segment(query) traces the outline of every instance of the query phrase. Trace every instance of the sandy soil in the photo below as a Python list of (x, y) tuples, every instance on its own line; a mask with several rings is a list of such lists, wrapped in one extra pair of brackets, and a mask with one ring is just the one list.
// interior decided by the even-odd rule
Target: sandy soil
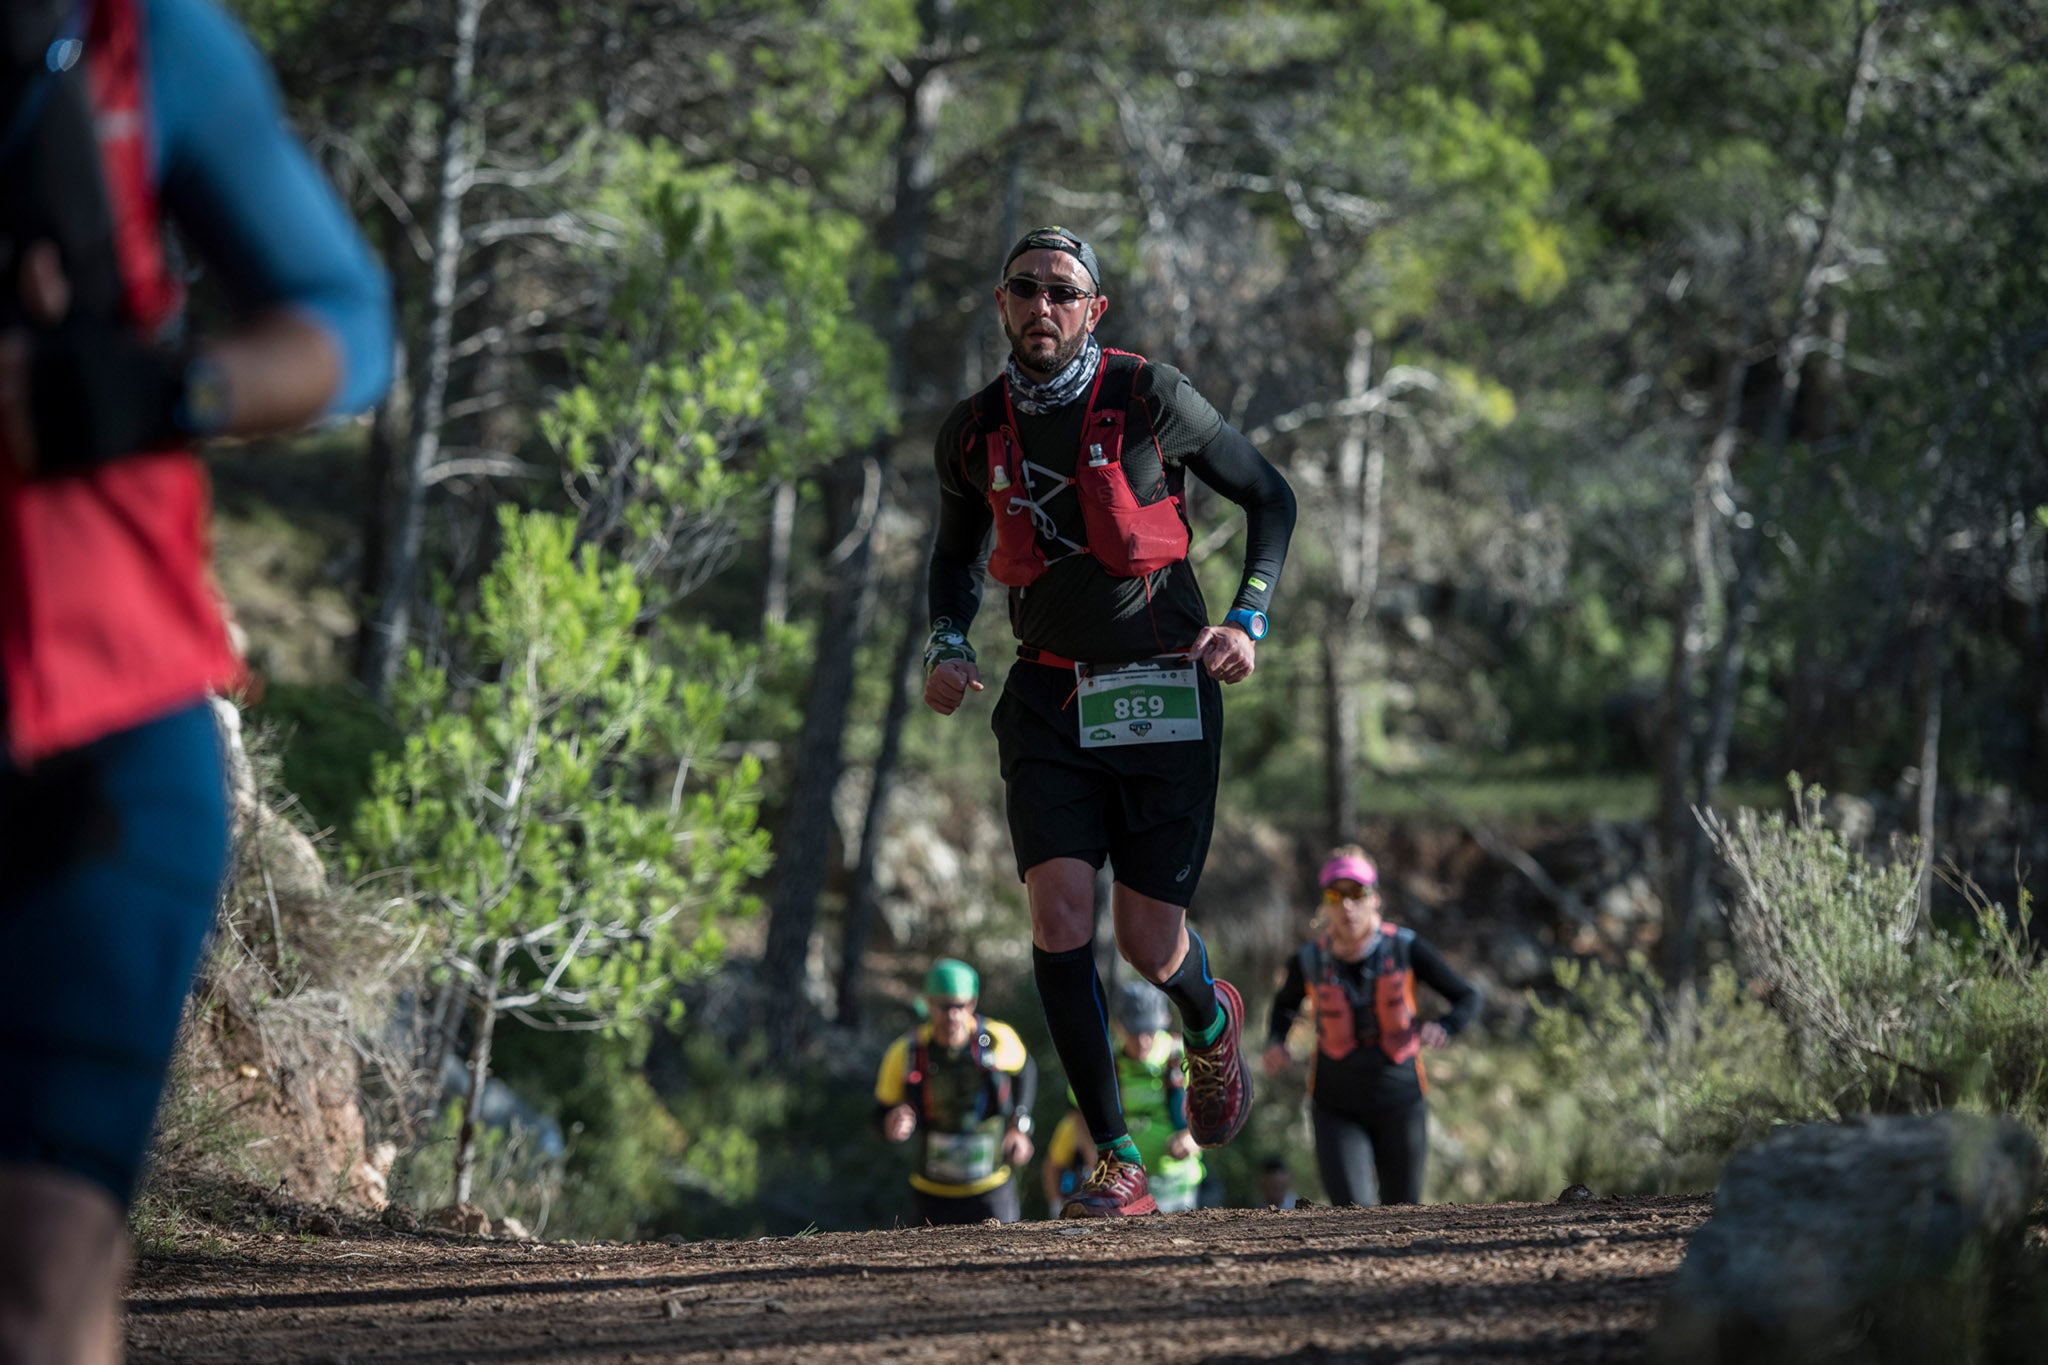
[(213, 1233), (141, 1261), (132, 1280), (127, 1335), (133, 1361), (464, 1362), (726, 1361), (913, 1362), (993, 1361), (1320, 1362), (1639, 1361), (1663, 1290), (1711, 1203), (1699, 1197), (1363, 1210), (1207, 1211), (1117, 1223), (1052, 1223), (816, 1235), (738, 1243), (546, 1244), (389, 1232), (375, 1225), (343, 1224), (336, 1233)]

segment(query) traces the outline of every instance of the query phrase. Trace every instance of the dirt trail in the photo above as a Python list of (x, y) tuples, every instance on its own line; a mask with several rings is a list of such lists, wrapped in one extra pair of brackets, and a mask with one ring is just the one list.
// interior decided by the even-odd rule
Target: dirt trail
[(1639, 1361), (1662, 1291), (1711, 1204), (1698, 1197), (1365, 1210), (1209, 1211), (1107, 1224), (1047, 1223), (817, 1235), (731, 1244), (525, 1244), (348, 1227), (339, 1238), (229, 1233), (137, 1265), (128, 1307), (131, 1360), (271, 1362), (944, 1362), (965, 1361), (1328, 1362)]

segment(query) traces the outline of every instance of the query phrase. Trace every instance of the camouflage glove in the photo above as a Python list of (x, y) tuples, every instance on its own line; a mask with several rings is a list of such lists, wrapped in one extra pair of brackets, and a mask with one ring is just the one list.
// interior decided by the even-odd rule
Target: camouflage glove
[(940, 663), (952, 660), (976, 661), (976, 654), (963, 632), (947, 618), (940, 618), (933, 626), (924, 654), (924, 664), (927, 677)]

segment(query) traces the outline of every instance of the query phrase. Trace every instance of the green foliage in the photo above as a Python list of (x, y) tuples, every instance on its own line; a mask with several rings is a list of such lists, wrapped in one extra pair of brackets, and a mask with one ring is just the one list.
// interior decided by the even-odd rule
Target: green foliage
[(2037, 961), (2025, 936), (2033, 902), (2023, 890), (2015, 917), (1973, 893), (1970, 920), (1960, 925), (1925, 925), (1919, 910), (1919, 886), (1926, 869), (1919, 850), (1906, 844), (1886, 863), (1871, 860), (1821, 819), (1823, 793), (1793, 778), (1793, 814), (1740, 811), (1731, 824), (1713, 821), (1714, 840), (1740, 884), (1730, 917), (1745, 967), (1789, 1026), (1803, 1083), (1836, 1109), (1889, 1111), (1961, 1106), (2015, 1114), (2039, 1131), (2048, 1131), (2048, 965)]
[(2036, 961), (2026, 936), (2032, 903), (2024, 896), (2015, 917), (1977, 897), (1968, 924), (1916, 933), (1918, 861), (1873, 862), (1819, 820), (1820, 793), (1795, 784), (1796, 814), (1737, 812), (1731, 825), (1715, 821), (1718, 840), (1743, 889), (1732, 916), (1744, 971), (1719, 963), (1681, 1014), (1640, 956), (1620, 969), (1560, 959), (1555, 965), (1558, 996), (1532, 999), (1534, 1025), (1527, 1043), (1491, 1042), (1433, 1057), (1433, 1110), (1442, 1138), (1431, 1189), (1457, 1200), (1548, 1198), (1574, 1180), (1604, 1194), (1675, 1192), (1709, 1187), (1724, 1159), (1780, 1123), (1866, 1112), (1958, 1107), (2014, 1114), (2040, 1134), (2048, 1125), (2048, 966)]
[(250, 711), (251, 718), (279, 731), (280, 785), (295, 796), (317, 828), (335, 828), (345, 824), (369, 792), (375, 759), (398, 748), (398, 731), (360, 688), (347, 684), (271, 684)]
[[(526, 1127), (480, 1127), (475, 1147), (472, 1202), (486, 1209), (492, 1219), (515, 1218), (535, 1235), (570, 1235), (574, 1230), (562, 1204), (563, 1175), (560, 1163), (543, 1149), (536, 1132)], [(420, 1138), (398, 1157), (386, 1182), (389, 1199), (418, 1209), (434, 1209), (447, 1203), (456, 1179), (461, 1107), (452, 1103), (442, 1108)]]
[(476, 1004), (484, 1043), (500, 1011), (527, 1021), (622, 1032), (671, 995), (677, 979), (716, 960), (724, 945), (717, 918), (755, 908), (742, 887), (767, 868), (767, 834), (755, 826), (759, 762), (747, 757), (723, 772), (713, 759), (722, 737), (726, 687), (657, 662), (636, 629), (642, 600), (630, 569), (604, 566), (595, 547), (574, 548), (574, 525), (561, 517), (506, 512), (499, 518), (504, 546), (455, 642), (477, 682), (464, 686), (414, 653), (396, 697), (407, 739), (400, 754), (377, 761), (371, 797), (356, 816), (351, 863), (359, 875), (374, 872), (412, 906), (437, 947), (441, 970), (457, 975)]
[(1765, 1006), (1744, 991), (1732, 966), (1716, 963), (1686, 1020), (1670, 1016), (1661, 984), (1638, 956), (1623, 970), (1559, 961), (1555, 971), (1566, 1002), (1535, 1005), (1534, 1040), (1545, 1072), (1557, 1089), (1571, 1096), (1584, 1125), (1570, 1165), (1575, 1177), (1602, 1192), (1647, 1192), (1708, 1187), (1725, 1156), (1763, 1136), (1775, 1120), (1807, 1116), (1790, 1066), (1785, 1027)]
[(627, 140), (615, 145), (595, 210), (620, 226), (622, 271), (612, 300), (613, 326), (580, 357), (577, 380), (540, 419), (572, 477), (582, 535), (634, 562), (652, 584), (680, 575), (679, 596), (727, 563), (733, 523), (770, 481), (791, 479), (887, 428), (894, 418), (886, 387), (887, 359), (872, 330), (858, 319), (850, 287), (868, 268), (858, 222), (824, 211), (799, 190), (746, 185), (728, 174), (689, 171), (673, 146)]
[(599, 1063), (559, 1091), (570, 1144), (555, 1224), (565, 1235), (628, 1238), (652, 1234), (667, 1220), (667, 1212), (682, 1195), (675, 1175), (688, 1138), (641, 1070), (624, 1065), (627, 1059), (607, 1048), (595, 1060)]
[(817, 1056), (776, 1056), (764, 1038), (754, 1035), (735, 1046), (700, 1031), (676, 1039), (677, 1054), (663, 1076), (669, 1106), (683, 1134), (682, 1157), (675, 1173), (680, 1195), (661, 1218), (660, 1230), (701, 1237), (787, 1235), (805, 1227), (844, 1228), (888, 1226), (899, 1220), (907, 1204), (904, 1165), (896, 1153), (885, 1154), (871, 1122), (874, 1057), (842, 1058), (846, 1065), (826, 1066)]
[(473, 667), (496, 678), (457, 692), (449, 672), (412, 657), (397, 696), (408, 734), (401, 754), (376, 763), (372, 797), (358, 814), (353, 841), (357, 872), (387, 868), (441, 940), (449, 966), (494, 987), (522, 983), (504, 1006), (618, 1026), (722, 947), (714, 917), (751, 908), (741, 885), (766, 867), (767, 835), (754, 826), (758, 765), (749, 759), (691, 792), (681, 786), (693, 759), (702, 763), (722, 738), (723, 693), (714, 685), (658, 664), (634, 630), (641, 598), (629, 570), (602, 567), (595, 549), (572, 550), (573, 526), (558, 517), (503, 514), (504, 549), (459, 637)]
[(1431, 1196), (1459, 1202), (1551, 1199), (1570, 1183), (1583, 1183), (1600, 1194), (1671, 1193), (1711, 1188), (1722, 1163), (1735, 1151), (1761, 1138), (1778, 1122), (1820, 1116), (1791, 1060), (1786, 1027), (1766, 1006), (1743, 989), (1731, 965), (1716, 964), (1686, 1020), (1672, 1017), (1661, 984), (1639, 955), (1620, 968), (1560, 958), (1555, 965), (1558, 995), (1532, 999), (1533, 1025), (1527, 1040), (1481, 1038), (1430, 1057), (1433, 1123), (1438, 1128), (1430, 1180)]

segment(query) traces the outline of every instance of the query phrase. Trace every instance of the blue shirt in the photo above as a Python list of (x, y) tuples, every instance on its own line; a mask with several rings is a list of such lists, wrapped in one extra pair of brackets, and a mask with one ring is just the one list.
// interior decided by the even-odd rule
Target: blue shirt
[(340, 356), (340, 379), (326, 412), (358, 412), (376, 402), (390, 384), (392, 335), (387, 282), (345, 209), (288, 126), (267, 65), (232, 19), (209, 0), (141, 0), (151, 119), (149, 161), (166, 211), (226, 287), (232, 304), (245, 312), (286, 305), (310, 315), (331, 334)]

